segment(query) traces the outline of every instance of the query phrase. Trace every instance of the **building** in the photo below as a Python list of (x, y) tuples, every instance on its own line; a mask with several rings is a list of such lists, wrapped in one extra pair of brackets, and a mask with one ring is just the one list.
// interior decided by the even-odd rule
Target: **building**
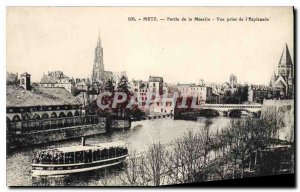
[(150, 110), (149, 108), (150, 113), (159, 114), (173, 114), (175, 105), (175, 98), (171, 97), (168, 97), (163, 100), (162, 98), (150, 104)]
[(137, 97), (137, 101), (140, 106), (143, 105), (141, 106), (145, 105), (148, 97), (147, 98), (149, 91), (149, 86), (148, 81), (136, 80), (132, 80), (131, 83), (131, 91), (135, 93)]
[[(34, 87), (28, 86), (30, 79), (30, 74), (26, 73), (22, 73), (25, 75), (21, 76), (21, 80), (20, 86), (12, 85), (7, 86), (6, 95), (6, 113), (7, 127), (9, 132), (22, 133), (32, 129), (39, 130), (49, 129), (61, 126), (67, 125), (76, 124), (73, 117), (79, 116), (85, 113), (82, 108), (82, 104), (69, 92), (65, 89), (61, 87), (41, 87), (43, 86)], [(25, 82), (21, 82), (23, 78)], [(61, 119), (63, 118), (70, 118), (68, 119)]]
[(212, 89), (210, 86), (209, 88), (205, 86), (201, 85), (193, 84), (179, 84), (178, 82), (177, 87), (178, 91), (179, 89), (179, 96), (190, 97), (197, 96), (197, 100), (198, 100), (197, 104), (206, 103), (207, 98), (212, 96)]
[(252, 103), (262, 103), (264, 99), (268, 98), (271, 91), (271, 88), (267, 86), (263, 85), (250, 85), (248, 88), (248, 101)]
[[(174, 101), (173, 94), (169, 92), (168, 86), (167, 84), (163, 82), (163, 78), (162, 77), (154, 76), (150, 76), (149, 81), (137, 80), (132, 80), (131, 83), (131, 90), (137, 97), (137, 102), (138, 104), (144, 112), (152, 114), (156, 113), (163, 114), (168, 114), (173, 113), (174, 109)], [(145, 107), (145, 105), (149, 103), (149, 107)], [(164, 93), (166, 93), (166, 98), (164, 98)], [(149, 97), (152, 96), (152, 98)]]
[(72, 93), (71, 92), (73, 88), (75, 83), (74, 83), (73, 79), (70, 78), (65, 75), (64, 74), (62, 71), (51, 71), (53, 72), (48, 72), (48, 74), (46, 75), (44, 74), (40, 82), (40, 85), (43, 87), (49, 88), (52, 87), (58, 87), (65, 88), (68, 92)]
[(156, 94), (157, 95), (163, 95), (163, 88), (164, 86), (163, 77), (153, 76), (149, 76), (149, 91)]
[(270, 87), (272, 87), (273, 95), (273, 96), (279, 98), (277, 97), (288, 99), (293, 99), (294, 97), (294, 66), (287, 44), (286, 44), (280, 58), (277, 68), (277, 74), (274, 72), (270, 82)]
[(110, 71), (105, 71), (104, 67), (103, 54), (103, 48), (101, 42), (100, 34), (99, 32), (98, 38), (97, 45), (94, 52), (94, 61), (92, 75), (91, 80), (92, 78), (92, 83), (104, 83), (109, 79), (113, 78), (113, 73)]
[(75, 81), (75, 86), (78, 91), (82, 92), (86, 92), (88, 89), (89, 83), (90, 85), (90, 80), (87, 78), (79, 79), (81, 78), (76, 78)]
[(32, 89), (31, 88), (31, 80), (30, 76), (32, 76), (26, 72), (25, 72), (21, 74), (20, 77), (20, 86), (24, 88), (26, 90)]

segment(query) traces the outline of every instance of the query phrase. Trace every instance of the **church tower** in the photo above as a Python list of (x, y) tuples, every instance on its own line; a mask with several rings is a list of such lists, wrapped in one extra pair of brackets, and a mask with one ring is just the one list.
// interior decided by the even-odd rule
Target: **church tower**
[(289, 50), (287, 44), (286, 45), (282, 53), (280, 60), (278, 64), (278, 75), (280, 75), (286, 80), (288, 80), (288, 78), (293, 78), (294, 76), (294, 72), (293, 65)]
[(96, 45), (94, 58), (95, 56), (94, 61), (92, 75), (92, 82), (94, 82), (99, 81), (100, 77), (102, 77), (104, 73), (103, 53), (103, 49), (101, 43), (100, 35), (100, 31), (99, 30), (98, 38), (97, 47)]
[(233, 88), (236, 86), (237, 82), (237, 76), (233, 74), (231, 74), (230, 77), (230, 84), (232, 87)]
[(294, 97), (294, 83), (295, 85), (294, 78), (294, 66), (287, 44), (286, 44), (281, 55), (278, 65), (277, 71), (278, 71), (277, 75), (274, 74), (271, 80), (270, 84), (273, 89), (273, 92), (276, 96), (277, 92), (284, 93), (284, 98), (287, 99), (293, 99)]

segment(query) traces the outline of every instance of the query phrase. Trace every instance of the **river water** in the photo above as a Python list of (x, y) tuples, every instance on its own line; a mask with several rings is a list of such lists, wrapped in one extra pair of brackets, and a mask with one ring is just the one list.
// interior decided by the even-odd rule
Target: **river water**
[[(134, 151), (138, 153), (142, 153), (147, 150), (150, 144), (161, 142), (163, 144), (168, 144), (172, 142), (177, 138), (184, 136), (190, 130), (194, 132), (197, 132), (204, 128), (205, 124), (201, 122), (179, 120), (167, 119), (160, 119), (148, 120), (133, 122), (130, 130), (118, 131), (109, 134), (99, 135), (87, 138), (86, 143), (88, 144), (109, 142), (121, 140), (126, 142), (129, 150), (129, 154)], [(54, 186), (94, 186), (103, 185), (103, 174), (100, 170), (68, 176), (56, 177), (34, 178), (31, 177), (31, 161), (34, 151), (43, 149), (75, 145), (80, 145), (80, 138), (66, 141), (56, 142), (52, 144), (31, 147), (14, 151), (7, 154), (7, 186), (43, 186), (47, 185)], [(209, 128), (210, 132), (212, 133), (225, 127), (229, 123), (230, 119), (221, 117), (219, 118), (213, 118), (212, 123)], [(107, 175), (110, 175), (110, 185), (119, 185), (118, 181), (112, 181), (116, 174), (120, 174), (121, 170), (116, 169), (105, 175), (107, 181)]]

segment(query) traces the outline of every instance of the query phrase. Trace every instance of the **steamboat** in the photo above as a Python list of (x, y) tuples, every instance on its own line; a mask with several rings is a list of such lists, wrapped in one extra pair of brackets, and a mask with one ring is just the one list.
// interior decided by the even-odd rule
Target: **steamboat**
[(124, 143), (119, 141), (119, 142), (104, 143), (87, 145), (85, 142), (85, 138), (82, 138), (82, 145), (65, 147), (43, 150), (36, 152), (32, 161), (32, 177), (42, 176), (46, 176), (65, 175), (73, 173), (84, 172), (108, 167), (117, 165), (121, 163), (125, 160), (128, 155), (128, 150)]

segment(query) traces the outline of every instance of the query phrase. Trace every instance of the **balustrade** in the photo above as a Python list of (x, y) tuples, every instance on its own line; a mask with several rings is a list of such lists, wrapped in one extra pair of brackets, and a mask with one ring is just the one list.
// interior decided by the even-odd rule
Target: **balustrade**
[(37, 131), (49, 130), (68, 127), (77, 126), (83, 125), (96, 124), (100, 122), (100, 117), (96, 115), (92, 116), (76, 116), (72, 117), (54, 118), (42, 119), (23, 121), (8, 121), (7, 124), (7, 129), (10, 133), (14, 133), (18, 132), (25, 133)]

